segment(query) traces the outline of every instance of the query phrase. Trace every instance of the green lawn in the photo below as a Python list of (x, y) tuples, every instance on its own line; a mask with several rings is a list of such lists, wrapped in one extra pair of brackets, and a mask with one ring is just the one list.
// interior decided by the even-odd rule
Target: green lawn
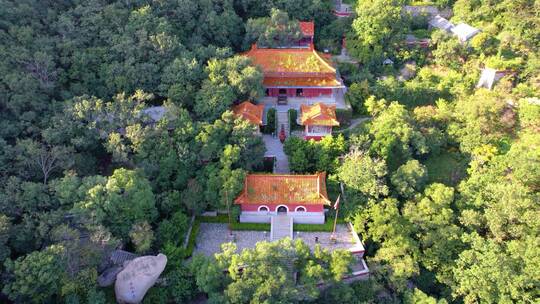
[(467, 159), (458, 153), (454, 152), (446, 151), (438, 155), (432, 156), (425, 160), (423, 165), (427, 166), (429, 183), (433, 183), (435, 182), (442, 183), (449, 186), (456, 186), (466, 175), (466, 171), (468, 163)]
[[(327, 219), (326, 224), (294, 224), (294, 231), (332, 231), (333, 227), (333, 219)], [(264, 223), (241, 223), (233, 220), (232, 227), (233, 230), (245, 230), (266, 231), (270, 231), (270, 224)], [(196, 218), (197, 226), (202, 222), (207, 223), (228, 223), (228, 216), (225, 214), (220, 214), (214, 217), (212, 216), (200, 216)], [(344, 223), (343, 219), (338, 219), (338, 223)], [(195, 229), (195, 223), (194, 226)]]

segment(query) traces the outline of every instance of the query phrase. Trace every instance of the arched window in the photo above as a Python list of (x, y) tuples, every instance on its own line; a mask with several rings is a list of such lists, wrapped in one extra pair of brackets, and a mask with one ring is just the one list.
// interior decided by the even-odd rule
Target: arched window
[(258, 209), (259, 212), (268, 212), (269, 210), (270, 209), (266, 206), (260, 206)]
[(297, 208), (296, 206), (295, 212), (306, 212), (306, 208), (302, 206), (298, 206)]

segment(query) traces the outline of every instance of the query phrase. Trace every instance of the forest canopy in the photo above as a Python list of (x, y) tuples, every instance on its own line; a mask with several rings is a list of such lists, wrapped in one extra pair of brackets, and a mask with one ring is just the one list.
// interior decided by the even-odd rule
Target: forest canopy
[[(66, 1), (0, 1), (0, 278), (0, 303), (111, 303), (114, 291), (96, 284), (103, 258), (119, 247), (141, 255), (165, 253), (169, 260), (160, 282), (149, 291), (143, 303), (186, 303), (201, 297), (217, 303), (537, 303), (540, 298), (540, 25), (538, 1), (437, 0), (433, 1), (379, 0), (344, 1), (355, 11), (349, 18), (335, 17), (333, 0), (258, 0)], [(340, 281), (350, 269), (351, 256), (347, 251), (312, 251), (301, 241), (264, 242), (241, 252), (229, 243), (214, 257), (193, 257), (183, 243), (193, 219), (208, 210), (229, 210), (247, 174), (264, 168), (265, 145), (255, 126), (233, 114), (232, 105), (248, 100), (255, 101), (265, 94), (262, 70), (241, 54), (255, 42), (274, 47), (299, 38), (298, 20), (315, 22), (315, 48), (337, 56), (335, 64), (347, 88), (344, 98), (352, 107), (339, 115), (345, 122), (333, 135), (316, 142), (289, 136), (283, 145), (293, 174), (326, 172), (332, 197), (344, 188), (338, 220), (352, 223), (366, 247), (365, 257), (371, 272), (369, 280), (348, 284)], [(407, 5), (419, 6), (420, 2), (451, 13), (448, 19), (456, 25), (463, 22), (482, 30), (465, 44), (450, 34), (428, 26), (428, 15), (416, 16), (405, 11)], [(492, 68), (505, 74), (489, 88), (476, 87), (483, 69)], [(406, 45), (409, 36), (429, 40), (425, 45)], [(165, 113), (156, 120), (147, 110), (161, 106)], [(237, 269), (246, 263), (254, 266), (242, 275)], [(291, 276), (292, 268), (300, 274), (297, 285)], [(318, 289), (321, 280), (330, 284), (327, 290)], [(294, 267), (282, 260), (295, 256)]]

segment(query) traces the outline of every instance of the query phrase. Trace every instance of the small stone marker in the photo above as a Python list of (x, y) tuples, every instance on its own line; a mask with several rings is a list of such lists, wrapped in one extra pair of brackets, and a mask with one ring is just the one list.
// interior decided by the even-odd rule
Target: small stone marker
[(123, 304), (136, 304), (141, 302), (148, 289), (152, 287), (165, 268), (167, 261), (167, 257), (161, 253), (156, 256), (145, 256), (136, 258), (128, 262), (124, 269), (116, 276), (115, 291), (117, 302)]

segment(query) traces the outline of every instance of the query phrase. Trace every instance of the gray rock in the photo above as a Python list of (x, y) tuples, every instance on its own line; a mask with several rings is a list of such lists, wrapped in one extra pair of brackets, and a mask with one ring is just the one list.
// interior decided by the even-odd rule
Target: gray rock
[(123, 304), (135, 304), (141, 302), (149, 288), (153, 286), (165, 268), (167, 261), (167, 257), (161, 253), (156, 256), (145, 256), (136, 258), (129, 262), (121, 272), (116, 276), (115, 291), (117, 302)]

